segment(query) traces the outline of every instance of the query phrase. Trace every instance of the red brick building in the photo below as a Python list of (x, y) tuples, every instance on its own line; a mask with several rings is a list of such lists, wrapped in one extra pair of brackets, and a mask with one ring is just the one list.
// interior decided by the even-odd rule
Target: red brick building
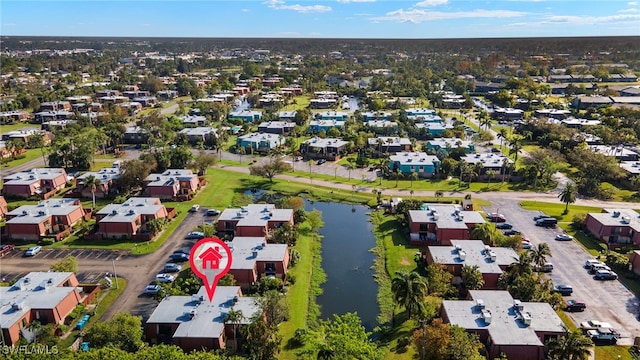
[(103, 198), (107, 195), (114, 184), (114, 181), (120, 177), (121, 172), (119, 167), (113, 167), (109, 168), (103, 168), (96, 172), (86, 172), (77, 178), (77, 186), (76, 191), (84, 198), (92, 198), (94, 194), (91, 191), (91, 186), (85, 186), (85, 180), (91, 176), (100, 181), (100, 185), (96, 186), (95, 193), (95, 198)]
[(447, 204), (424, 204), (422, 210), (409, 210), (410, 244), (416, 246), (441, 245), (451, 245), (451, 240), (468, 240), (470, 232), (474, 229), (475, 226), (486, 222), (479, 212), (463, 210), (459, 205)]
[(47, 237), (53, 237), (57, 242), (70, 234), (72, 227), (87, 217), (80, 200), (68, 198), (58, 198), (45, 200), (36, 205), (24, 205), (8, 213), (3, 235), (4, 238), (23, 241), (37, 241)]
[(499, 358), (503, 352), (508, 359), (529, 360), (545, 360), (545, 343), (550, 339), (565, 335), (564, 324), (549, 303), (522, 302), (514, 299), (507, 291), (497, 290), (469, 290), (468, 300), (444, 300), (442, 304), (441, 315), (443, 322), (462, 327), (469, 333), (477, 334), (480, 340), (485, 346), (490, 359)]
[(27, 328), (32, 322), (38, 320), (43, 326), (50, 323), (62, 324), (67, 316), (87, 297), (74, 274), (70, 272), (32, 272), (20, 279), (12, 286), (0, 287), (0, 297), (3, 301), (0, 305), (2, 335), (6, 345), (14, 345), (20, 338), (22, 329)]
[(175, 200), (180, 199), (187, 200), (191, 198), (199, 188), (199, 177), (190, 170), (182, 169), (169, 169), (161, 174), (151, 174), (144, 180), (144, 191), (146, 195), (162, 199)]
[(168, 217), (168, 211), (158, 198), (147, 198), (135, 197), (129, 199), (122, 204), (112, 204), (108, 205), (96, 213), (96, 218), (98, 226), (97, 234), (105, 238), (131, 238), (136, 235), (140, 235), (148, 231), (146, 224), (151, 220)]
[[(253, 298), (243, 297), (239, 286), (218, 286), (214, 294), (213, 300), (209, 302), (204, 286), (197, 294), (190, 296), (170, 296), (163, 299), (148, 319), (145, 326), (145, 333), (147, 340), (152, 344), (166, 343), (175, 345), (187, 352), (194, 350), (206, 350), (227, 349), (236, 350), (239, 345), (234, 336), (234, 326), (240, 328), (249, 323), (250, 318), (261, 310)], [(244, 318), (236, 324), (225, 323), (225, 317), (231, 310), (241, 311)]]
[(251, 204), (244, 207), (233, 209), (225, 209), (220, 215), (218, 221), (218, 232), (222, 235), (228, 234), (232, 236), (264, 237), (269, 235), (269, 230), (277, 228), (288, 222), (292, 227), (294, 224), (293, 209), (276, 209), (274, 204)]
[(37, 196), (46, 199), (65, 187), (66, 182), (69, 180), (66, 171), (61, 168), (35, 168), (28, 171), (20, 172), (4, 177), (4, 185), (2, 191), (3, 195), (10, 197), (15, 197), (28, 198), (33, 196)]
[(238, 285), (245, 289), (251, 287), (252, 284), (261, 278), (267, 276), (273, 276), (285, 281), (289, 263), (289, 250), (287, 244), (272, 244), (266, 243), (265, 237), (235, 237), (232, 242), (228, 243), (233, 253), (233, 261), (229, 273), (233, 275)]
[(585, 222), (587, 230), (598, 239), (606, 244), (611, 248), (615, 248), (623, 246), (632, 245), (636, 248), (640, 246), (640, 214), (630, 209), (603, 209), (601, 213), (588, 213)]

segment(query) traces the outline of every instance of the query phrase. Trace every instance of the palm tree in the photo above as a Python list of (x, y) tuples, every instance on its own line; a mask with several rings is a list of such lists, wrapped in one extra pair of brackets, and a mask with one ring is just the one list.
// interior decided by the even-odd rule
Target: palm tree
[(509, 272), (510, 274), (515, 275), (529, 274), (533, 272), (531, 265), (532, 260), (531, 255), (527, 252), (522, 252), (519, 256), (514, 258), (515, 261), (510, 265), (511, 268)]
[(438, 201), (442, 198), (444, 194), (442, 190), (436, 190), (434, 196), (435, 194), (435, 196)]
[(356, 164), (355, 163), (356, 159), (354, 158), (348, 158), (347, 160), (347, 164), (345, 165), (346, 169), (347, 167), (349, 180), (351, 179), (351, 171), (356, 168)]
[(238, 326), (245, 318), (241, 310), (236, 310), (233, 308), (231, 308), (224, 318), (224, 324), (230, 323), (233, 325), (234, 343), (236, 351), (238, 349), (238, 345), (237, 340), (238, 342), (237, 330)]
[(500, 130), (497, 135), (497, 136), (500, 140), (500, 144), (501, 148), (502, 148), (504, 141), (505, 139), (506, 141), (507, 133), (507, 129), (503, 127), (504, 128), (500, 128)]
[(539, 268), (546, 263), (547, 257), (552, 257), (551, 251), (549, 246), (546, 242), (542, 242), (531, 250), (530, 253), (531, 261)]
[(485, 173), (488, 179), (487, 183), (487, 187), (489, 186), (491, 181), (493, 178), (497, 173), (495, 170), (487, 170)]
[(576, 195), (577, 191), (576, 187), (573, 183), (569, 182), (567, 182), (562, 190), (559, 195), (560, 200), (564, 203), (565, 203), (565, 207), (564, 214), (568, 213), (568, 207), (570, 203), (574, 203), (576, 200)]
[(509, 155), (515, 154), (515, 160), (517, 163), (518, 155), (519, 151), (521, 150), (523, 146), (521, 142), (522, 142), (522, 137), (517, 136), (519, 137), (512, 137), (509, 141), (509, 148), (510, 146)]
[(459, 184), (458, 186), (460, 187), (465, 173), (469, 171), (471, 167), (470, 166), (467, 162), (463, 161), (462, 160), (459, 164), (459, 170), (460, 174), (459, 179)]
[(83, 185), (85, 188), (89, 187), (92, 194), (92, 209), (95, 209), (96, 205), (95, 197), (95, 193), (97, 189), (97, 186), (101, 185), (101, 180), (97, 178), (93, 175), (89, 175), (83, 179)]
[(401, 177), (402, 177), (402, 173), (399, 167), (397, 167), (394, 171), (394, 177), (396, 181), (395, 187), (398, 187), (398, 182)]
[(481, 273), (477, 265), (470, 266), (468, 265), (464, 265), (461, 271), (462, 285), (468, 290), (476, 290), (480, 289), (484, 285), (484, 281)]
[(495, 227), (492, 223), (486, 222), (485, 223), (476, 225), (470, 233), (469, 235), (470, 239), (482, 240), (486, 244), (491, 246), (495, 246), (496, 240), (498, 234)]
[(417, 315), (423, 312), (425, 304), (425, 299), (428, 294), (428, 285), (425, 278), (415, 271), (408, 273), (404, 271), (398, 271), (392, 281), (391, 288), (395, 303), (404, 306), (406, 310), (408, 318), (410, 319), (412, 315)]
[(380, 171), (379, 180), (379, 185), (382, 185), (382, 181), (384, 176), (384, 172), (388, 169), (389, 160), (387, 158), (383, 158), (378, 161), (375, 165), (376, 171)]
[(580, 329), (570, 330), (565, 327), (565, 335), (559, 338), (555, 338), (548, 341), (547, 344), (549, 350), (548, 355), (549, 359), (556, 360), (582, 360), (588, 358), (590, 354), (590, 349), (593, 344), (591, 340), (582, 334)]

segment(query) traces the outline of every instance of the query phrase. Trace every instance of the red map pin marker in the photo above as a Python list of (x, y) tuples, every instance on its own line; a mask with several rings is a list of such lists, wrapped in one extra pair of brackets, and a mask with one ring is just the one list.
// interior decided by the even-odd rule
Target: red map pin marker
[(232, 256), (231, 251), (227, 244), (217, 237), (200, 239), (192, 249), (190, 255), (190, 262), (191, 268), (195, 275), (203, 280), (210, 302), (212, 301), (215, 290), (219, 280), (229, 271), (232, 261)]

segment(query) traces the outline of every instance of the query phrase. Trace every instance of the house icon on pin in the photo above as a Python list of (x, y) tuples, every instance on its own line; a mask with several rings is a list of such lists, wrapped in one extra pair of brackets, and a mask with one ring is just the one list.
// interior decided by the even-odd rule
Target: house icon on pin
[(220, 269), (220, 260), (223, 257), (220, 252), (218, 245), (214, 247), (210, 247), (199, 256), (202, 262), (202, 269)]

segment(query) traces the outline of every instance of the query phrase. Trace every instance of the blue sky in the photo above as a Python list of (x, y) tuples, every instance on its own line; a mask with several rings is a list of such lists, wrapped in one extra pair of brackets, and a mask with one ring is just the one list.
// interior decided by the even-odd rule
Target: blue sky
[(60, 1), (3, 0), (0, 4), (0, 34), (6, 35), (186, 37), (248, 37), (345, 38), (452, 38), (640, 35), (640, 0), (627, 1), (615, 0), (507, 0), (493, 1), (471, 0), (416, 0), (412, 1), (394, 0), (237, 0), (233, 1), (219, 0), (181, 1), (162, 0)]

